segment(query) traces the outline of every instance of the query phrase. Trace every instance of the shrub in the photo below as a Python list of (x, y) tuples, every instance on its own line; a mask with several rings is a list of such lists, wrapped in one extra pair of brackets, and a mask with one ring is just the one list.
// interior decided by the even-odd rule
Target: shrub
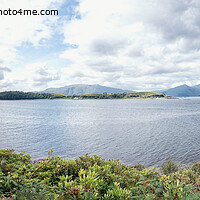
[(165, 162), (161, 165), (161, 170), (163, 174), (167, 175), (178, 171), (179, 169), (179, 165), (174, 162), (173, 161), (171, 157), (169, 158), (167, 158)]
[(136, 163), (138, 164), (133, 165), (133, 168), (138, 169), (136, 170), (141, 171), (146, 168), (145, 167), (145, 166), (140, 163)]
[(177, 165), (173, 163), (171, 159), (162, 165), (164, 170), (163, 171), (168, 175), (163, 175), (154, 169), (147, 169), (140, 165), (130, 166), (123, 164), (118, 160), (106, 160), (96, 155), (90, 156), (87, 154), (76, 159), (69, 160), (63, 159), (58, 156), (54, 157), (50, 154), (53, 152), (51, 149), (49, 157), (37, 163), (32, 163), (29, 155), (19, 154), (14, 153), (14, 150), (4, 150), (0, 149), (0, 199), (33, 199), (56, 200), (75, 199), (79, 200), (86, 199), (100, 199), (104, 200), (111, 199), (115, 200), (120, 199), (136, 199), (140, 200), (144, 199), (161, 200), (167, 199), (171, 200), (186, 199), (199, 199), (200, 195), (200, 176), (198, 171), (200, 163), (196, 163), (190, 168), (177, 171), (178, 169)]
[(192, 167), (192, 171), (193, 170), (198, 173), (200, 174), (200, 163), (194, 163)]

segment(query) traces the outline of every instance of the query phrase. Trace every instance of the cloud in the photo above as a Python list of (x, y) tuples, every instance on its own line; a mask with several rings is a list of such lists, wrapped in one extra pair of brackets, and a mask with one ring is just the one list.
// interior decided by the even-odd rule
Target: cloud
[[(13, 82), (0, 82), (0, 87), (1, 91), (8, 91), (9, 90), (10, 91), (14, 89), (12, 89), (14, 84)], [(14, 90), (16, 90), (15, 88)]]
[[(34, 88), (45, 87), (51, 82), (60, 78), (56, 70), (50, 70), (44, 66), (40, 68), (38, 72), (33, 70), (28, 71), (27, 67), (25, 66), (34, 62), (40, 61), (40, 54), (37, 59), (29, 60), (23, 55), (24, 51), (29, 58), (33, 58), (27, 54), (33, 54), (39, 47), (44, 46), (49, 47), (49, 41), (54, 37), (56, 33), (60, 31), (60, 26), (63, 22), (60, 22), (61, 16), (43, 16), (25, 15), (27, 16), (19, 15), (0, 15), (0, 25), (1, 29), (0, 34), (0, 64), (3, 66), (9, 66), (9, 69), (0, 67), (0, 90), (34, 90)], [(60, 10), (61, 5), (66, 1), (64, 0), (19, 0), (21, 1), (13, 0), (1, 0), (1, 10), (8, 10), (9, 8), (12, 10), (24, 10), (26, 9), (31, 10), (35, 10), (39, 11), (43, 9), (45, 10), (50, 9), (56, 9)], [(47, 59), (49, 55), (45, 55)]]
[(59, 73), (55, 70), (48, 69), (48, 68), (46, 65), (46, 63), (42, 63), (41, 62), (37, 63), (33, 63), (26, 66), (26, 69), (23, 75), (23, 76), (27, 78), (29, 83), (31, 83), (33, 89), (33, 86), (39, 89), (42, 88), (46, 88), (50, 82), (59, 80), (60, 78), (60, 77)]
[(93, 70), (101, 72), (116, 72), (120, 70), (123, 70), (123, 66), (118, 65), (117, 67), (117, 65), (113, 65), (112, 61), (107, 59), (108, 60), (104, 59), (101, 59), (100, 57), (100, 59), (93, 61), (95, 60), (89, 60), (85, 62), (85, 64), (93, 69)]
[[(12, 87), (13, 83), (13, 82), (8, 79), (8, 71), (9, 73), (13, 71), (9, 68), (7, 67), (0, 67), (0, 90), (5, 90)], [(4, 62), (0, 60), (0, 64), (1, 64)]]
[[(41, 90), (46, 87), (63, 86), (63, 85), (79, 83), (88, 84), (99, 84), (127, 89), (138, 90), (149, 90), (164, 89), (180, 83), (184, 83), (195, 84), (199, 83), (200, 69), (200, 11), (200, 0), (152, 0), (77, 0), (76, 2), (65, 0), (8, 0), (1, 0), (1, 9), (55, 9), (61, 10), (61, 16), (0, 16), (0, 23), (1, 30), (0, 35), (0, 62), (1, 66), (9, 66), (10, 72), (6, 69), (0, 68), (0, 87), (25, 90)], [(55, 60), (52, 55), (56, 56)]]
[[(54, 32), (54, 29), (59, 18), (58, 16), (40, 16), (28, 15), (24, 16), (20, 15), (2, 15), (0, 18), (0, 25), (1, 29), (0, 36), (1, 41), (0, 44), (0, 50), (1, 52), (0, 59), (8, 63), (8, 62), (12, 63), (17, 61), (18, 53), (16, 48), (26, 43), (29, 43), (35, 46), (41, 45), (44, 40), (51, 38)], [(11, 0), (7, 1), (3, 0), (1, 2), (1, 10), (7, 9), (15, 10), (26, 9), (33, 10), (50, 9), (57, 8), (57, 10), (63, 1), (64, 0), (46, 0), (42, 1), (38, 0), (19, 0), (21, 1)]]
[(113, 40), (111, 37), (110, 39), (106, 38), (99, 38), (95, 40), (91, 43), (90, 49), (91, 47), (90, 51), (100, 56), (113, 55), (117, 55), (120, 49), (121, 49), (127, 46), (127, 41), (123, 40)]
[(4, 73), (7, 72), (11, 72), (11, 69), (10, 69), (6, 67), (0, 67), (0, 81), (4, 80), (4, 76), (5, 78)]
[(12, 70), (7, 67), (0, 67), (0, 71), (1, 71), (12, 72), (10, 71)]
[[(12, 70), (12, 72), (9, 68), (5, 67), (0, 67), (0, 90), (2, 91), (6, 90), (10, 90), (35, 91), (39, 91), (45, 89), (52, 83), (54, 84), (61, 79), (61, 77), (59, 71), (52, 69), (50, 69), (46, 63), (42, 62), (35, 62), (37, 63), (33, 63), (26, 65), (23, 71), (19, 70)], [(10, 75), (5, 77), (4, 74), (6, 72), (11, 72), (8, 74)]]
[[(72, 69), (85, 75), (85, 79), (81, 78), (78, 80), (84, 83), (97, 83), (126, 88), (134, 90), (135, 89), (142, 90), (144, 89), (151, 90), (170, 87), (176, 83), (189, 82), (193, 84), (197, 83), (200, 75), (199, 67), (200, 59), (199, 55), (200, 51), (200, 2), (197, 0), (162, 0), (149, 1), (141, 0), (100, 0), (80, 0), (76, 11), (80, 18), (76, 17), (64, 24), (64, 29), (65, 43), (76, 45), (77, 48), (68, 49), (59, 56), (68, 60), (71, 64), (66, 69)], [(73, 77), (68, 74), (67, 76), (68, 80), (73, 81)]]

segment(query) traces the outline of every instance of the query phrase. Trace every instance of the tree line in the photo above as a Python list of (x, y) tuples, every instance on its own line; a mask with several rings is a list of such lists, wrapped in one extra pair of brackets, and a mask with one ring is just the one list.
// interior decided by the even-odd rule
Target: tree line
[(14, 100), (39, 99), (84, 99), (121, 99), (140, 98), (171, 98), (171, 96), (166, 96), (168, 95), (152, 92), (142, 92), (122, 93), (113, 93), (106, 94), (108, 93), (98, 94), (93, 94), (73, 95), (68, 95), (49, 93), (37, 93), (31, 92), (13, 91), (7, 91), (3, 92), (0, 92), (0, 100)]
[(42, 93), (25, 92), (19, 91), (6, 91), (4, 92), (0, 92), (0, 100), (18, 100), (35, 99), (52, 99), (63, 98), (66, 96), (64, 95), (58, 94)]

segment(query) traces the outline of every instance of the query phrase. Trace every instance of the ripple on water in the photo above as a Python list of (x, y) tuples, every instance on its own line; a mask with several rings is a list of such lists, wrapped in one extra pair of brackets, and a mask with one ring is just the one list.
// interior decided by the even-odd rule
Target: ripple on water
[(132, 164), (139, 162), (146, 164), (146, 166), (160, 165), (167, 157), (172, 156), (174, 160), (185, 164), (200, 161), (200, 150), (199, 146), (200, 140), (199, 134), (200, 126), (200, 98), (191, 98), (190, 102), (182, 99), (170, 100), (163, 99), (151, 100), (123, 100), (69, 101), (60, 100), (54, 101), (0, 101), (0, 133), (1, 137), (0, 144), (0, 148), (15, 148), (17, 152), (24, 151), (31, 154), (35, 158), (42, 158), (46, 156), (49, 149), (53, 148), (56, 155), (60, 155), (68, 159), (77, 157), (86, 153), (101, 155), (105, 158), (121, 159), (123, 163)]

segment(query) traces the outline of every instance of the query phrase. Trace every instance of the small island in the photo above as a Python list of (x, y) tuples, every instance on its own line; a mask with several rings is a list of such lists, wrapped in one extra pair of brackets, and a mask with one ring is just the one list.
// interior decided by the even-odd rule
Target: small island
[(95, 99), (151, 99), (160, 98), (173, 99), (174, 97), (167, 95), (163, 94), (165, 93), (147, 92), (135, 92), (113, 93), (93, 94), (70, 95), (51, 93), (44, 93), (32, 92), (12, 91), (6, 91), (4, 92), (0, 92), (0, 100), (27, 100), (46, 99), (51, 99), (49, 100), (58, 99), (67, 99), (76, 100)]

